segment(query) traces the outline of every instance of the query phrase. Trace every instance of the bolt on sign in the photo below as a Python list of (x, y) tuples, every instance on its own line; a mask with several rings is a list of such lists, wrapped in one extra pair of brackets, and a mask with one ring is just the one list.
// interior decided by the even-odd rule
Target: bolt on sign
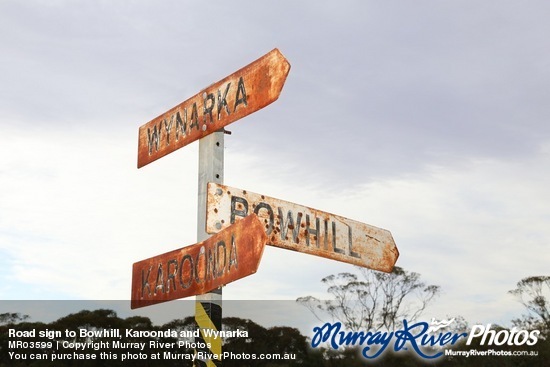
[(221, 129), (229, 124), (266, 106), (278, 99), (290, 69), (290, 64), (277, 48), (262, 57), (220, 81), (208, 87), (197, 94), (147, 123), (139, 128), (138, 155), (138, 169), (192, 142)]
[(385, 272), (391, 272), (397, 260), (399, 253), (392, 236), (389, 231), (329, 213), (243, 190), (214, 183), (209, 183), (207, 195), (207, 214), (206, 231), (211, 234), (221, 231), (253, 213), (261, 219), (264, 230), (268, 238), (268, 244), (274, 246), (319, 256)]
[(133, 263), (131, 309), (137, 308), (172, 300), (205, 293), (256, 272), (260, 262), (267, 239), (263, 226), (256, 215), (250, 215), (242, 220), (238, 221), (202, 242), (137, 262)]

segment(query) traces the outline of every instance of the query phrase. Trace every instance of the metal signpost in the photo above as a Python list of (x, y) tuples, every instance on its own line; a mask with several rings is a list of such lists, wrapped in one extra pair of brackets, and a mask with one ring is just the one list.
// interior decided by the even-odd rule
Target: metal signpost
[[(222, 295), (221, 286), (255, 271), (259, 260), (257, 247), (262, 240), (264, 245), (267, 239), (263, 230), (258, 230), (258, 219), (252, 216), (248, 223), (249, 227), (241, 236), (233, 235), (239, 227), (235, 227), (222, 235), (224, 248), (217, 239), (209, 241), (209, 235), (206, 231), (206, 199), (208, 182), (223, 183), (224, 155), (224, 127), (231, 123), (264, 107), (278, 99), (291, 65), (278, 50), (274, 50), (220, 81), (208, 87), (194, 96), (140, 127), (138, 145), (138, 169), (194, 141), (199, 140), (198, 218), (197, 239), (199, 243), (191, 249), (182, 249), (134, 264), (134, 272), (132, 284), (132, 307), (138, 307), (196, 294), (195, 318), (200, 330), (211, 329), (221, 330), (222, 306)], [(201, 282), (200, 274), (207, 274), (210, 259), (205, 257), (204, 270), (197, 263), (202, 260), (201, 247), (207, 251), (208, 246), (214, 251), (211, 258), (221, 259), (217, 251), (227, 251), (227, 275), (223, 276), (203, 288), (197, 287), (196, 292), (184, 290), (184, 286), (193, 284), (189, 278), (184, 278), (186, 269), (192, 264), (189, 259), (194, 257), (198, 267), (193, 273), (196, 284)], [(210, 344), (210, 349), (201, 354), (221, 356), (221, 338), (207, 338), (202, 331), (198, 345)], [(220, 366), (221, 360), (215, 358), (195, 361), (198, 366)], [(233, 273), (228, 269), (231, 261), (243, 262), (243, 267), (246, 271)], [(149, 270), (156, 272), (153, 291), (149, 293), (151, 287)], [(235, 259), (231, 259), (232, 240), (235, 240)], [(221, 265), (213, 260), (212, 267), (219, 271)], [(252, 255), (242, 254), (246, 249), (253, 251)], [(255, 240), (245, 238), (251, 235)], [(253, 245), (245, 245), (250, 240)], [(179, 288), (174, 288), (180, 280)]]
[(398, 257), (399, 253), (392, 236), (389, 231), (339, 216), (296, 204), (243, 190), (214, 183), (210, 183), (208, 187), (207, 232), (216, 233), (252, 213), (256, 214), (262, 221), (270, 245), (323, 257), (386, 272), (391, 272)]
[(189, 296), (196, 295), (195, 318), (200, 331), (197, 345), (210, 345), (209, 350), (201, 350), (200, 355), (211, 356), (206, 359), (196, 358), (195, 366), (221, 366), (221, 341), (219, 337), (207, 337), (204, 330), (221, 330), (222, 308), (222, 286), (256, 272), (266, 244), (306, 253), (391, 273), (399, 253), (389, 231), (325, 212), (223, 185), (224, 165), (224, 142), (225, 126), (266, 106), (278, 99), (290, 69), (290, 64), (278, 50), (274, 49), (259, 59), (200, 92), (139, 128), (138, 155), (138, 169), (186, 145), (199, 140), (197, 244), (189, 246), (134, 263), (133, 267), (131, 308), (137, 308)]

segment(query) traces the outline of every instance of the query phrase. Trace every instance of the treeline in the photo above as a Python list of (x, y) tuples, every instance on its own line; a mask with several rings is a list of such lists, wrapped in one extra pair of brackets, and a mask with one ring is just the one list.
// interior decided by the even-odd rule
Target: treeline
[[(163, 325), (154, 325), (149, 318), (140, 316), (121, 318), (114, 311), (105, 309), (91, 311), (85, 310), (61, 318), (51, 323), (30, 322), (26, 316), (15, 313), (0, 314), (0, 367), (41, 366), (73, 366), (77, 367), (106, 366), (193, 366), (192, 360), (186, 359), (171, 360), (163, 358), (165, 352), (182, 355), (192, 355), (195, 348), (189, 348), (196, 340), (192, 337), (179, 337), (181, 335), (189, 335), (198, 328), (193, 317), (189, 316), (181, 320), (174, 320)], [(322, 355), (309, 348), (307, 339), (295, 328), (281, 326), (266, 328), (250, 320), (233, 317), (227, 317), (222, 320), (223, 330), (238, 330), (247, 331), (247, 337), (232, 337), (222, 338), (223, 351), (241, 355), (279, 354), (287, 360), (262, 360), (228, 359), (223, 361), (223, 366), (232, 367), (263, 366), (268, 367), (281, 366), (323, 366)], [(57, 345), (65, 342), (74, 343), (99, 343), (103, 341), (109, 341), (108, 347), (97, 344), (97, 350), (93, 350), (93, 344), (89, 344), (85, 351), (80, 350), (76, 353), (95, 354), (95, 359), (74, 360), (70, 359), (52, 361), (51, 354), (74, 353), (74, 349), (58, 350)], [(144, 350), (112, 348), (114, 339), (108, 338), (80, 337), (79, 329), (93, 331), (121, 329), (120, 337), (114, 338), (122, 345), (126, 343), (144, 343)], [(9, 349), (9, 341), (20, 341), (24, 342), (41, 341), (41, 348), (33, 349), (33, 353), (50, 357), (40, 360), (29, 358), (29, 349)], [(133, 337), (141, 331), (154, 332), (167, 330), (176, 331), (178, 337), (142, 337)], [(128, 352), (147, 354), (147, 359), (140, 359), (121, 361), (120, 354)], [(78, 331), (75, 337), (66, 336), (65, 330)], [(9, 329), (17, 330), (21, 336), (9, 336)], [(24, 332), (34, 331), (36, 336), (32, 338), (24, 336)], [(137, 332), (130, 336), (126, 336), (125, 329)], [(160, 359), (153, 359), (149, 356), (159, 353)], [(16, 359), (10, 352), (20, 354), (21, 359)], [(51, 339), (46, 337), (39, 338), (40, 332), (44, 335), (51, 335)], [(151, 340), (163, 343), (161, 348)], [(42, 343), (51, 342), (50, 348)]]
[[(343, 343), (336, 351), (323, 343), (317, 348), (310, 348), (310, 340), (295, 328), (281, 326), (265, 328), (248, 319), (231, 317), (222, 319), (223, 331), (247, 331), (247, 336), (222, 338), (222, 350), (239, 356), (277, 354), (284, 358), (279, 360), (236, 358), (223, 359), (223, 367), (239, 366), (280, 367), (290, 366), (315, 367), (393, 366), (412, 367), (418, 366), (527, 367), (550, 367), (550, 276), (532, 276), (520, 280), (515, 289), (508, 291), (525, 306), (527, 313), (511, 321), (514, 328), (508, 329), (492, 325), (491, 330), (508, 337), (506, 342), (480, 344), (482, 338), (474, 338), (469, 346), (464, 341), (451, 345), (442, 342), (453, 354), (431, 359), (424, 359), (414, 351), (413, 342), (401, 346), (401, 350), (395, 353), (388, 349), (375, 359), (367, 360), (360, 354), (364, 346), (352, 347)], [(149, 318), (140, 316), (121, 318), (112, 310), (101, 309), (93, 311), (83, 311), (63, 317), (51, 323), (30, 322), (27, 316), (16, 313), (0, 314), (0, 367), (39, 366), (193, 366), (192, 359), (164, 359), (164, 352), (184, 355), (194, 355), (195, 346), (190, 346), (196, 340), (190, 335), (198, 329), (193, 316), (155, 326)], [(403, 328), (404, 320), (411, 322), (418, 320), (428, 304), (441, 292), (439, 286), (424, 284), (419, 274), (395, 267), (392, 273), (382, 273), (360, 268), (358, 274), (342, 273), (325, 277), (321, 281), (327, 285), (328, 300), (320, 300), (312, 296), (300, 297), (297, 301), (306, 307), (321, 320), (338, 320), (345, 330), (356, 332), (396, 331)], [(9, 353), (29, 353), (8, 342), (34, 340), (22, 334), (9, 336), (9, 329), (23, 331), (49, 331), (55, 338), (40, 338), (41, 341), (84, 343), (107, 341), (106, 337), (93, 337), (94, 334), (67, 336), (65, 330), (131, 330), (152, 332), (170, 330), (178, 332), (176, 336), (147, 336), (121, 333), (116, 339), (119, 343), (144, 343), (142, 351), (132, 347), (122, 348), (114, 343), (100, 345), (96, 351), (89, 346), (85, 352), (97, 356), (95, 360), (82, 360), (18, 359)], [(463, 317), (455, 317), (442, 331), (458, 334), (471, 333), (471, 328)], [(39, 345), (35, 352), (42, 356), (63, 353), (56, 345)], [(114, 357), (128, 351), (144, 353), (148, 358), (123, 361)], [(527, 335), (536, 335), (536, 343), (526, 343)], [(445, 350), (432, 349), (427, 355), (434, 355)], [(478, 354), (466, 356), (466, 352), (473, 350)], [(160, 352), (161, 358), (152, 358)], [(191, 344), (178, 345), (183, 341)], [(380, 345), (379, 340), (372, 343)]]
[[(250, 320), (233, 317), (223, 318), (223, 330), (247, 330), (248, 337), (233, 337), (223, 338), (223, 351), (241, 355), (278, 354), (282, 356), (291, 356), (290, 360), (267, 360), (225, 359), (222, 365), (227, 367), (240, 366), (280, 367), (291, 366), (318, 367), (395, 366), (411, 367), (422, 366), (453, 366), (547, 367), (550, 360), (550, 335), (546, 332), (541, 335), (537, 344), (529, 347), (517, 347), (505, 345), (497, 347), (477, 344), (466, 346), (464, 342), (452, 346), (453, 351), (466, 351), (473, 349), (480, 351), (497, 350), (507, 352), (525, 351), (536, 352), (537, 356), (514, 356), (510, 357), (496, 356), (445, 356), (432, 360), (422, 359), (413, 352), (386, 352), (374, 360), (367, 360), (361, 356), (361, 348), (342, 348), (335, 350), (325, 347), (312, 349), (306, 336), (302, 335), (297, 329), (285, 326), (266, 328)], [(38, 360), (10, 358), (8, 340), (19, 340), (27, 342), (33, 340), (62, 342), (67, 341), (74, 343), (99, 342), (109, 338), (80, 337), (78, 333), (76, 337), (66, 337), (65, 330), (77, 331), (83, 329), (90, 331), (118, 329), (122, 331), (131, 329), (135, 331), (163, 331), (170, 330), (187, 335), (196, 330), (197, 326), (192, 316), (179, 320), (174, 320), (163, 325), (154, 325), (149, 318), (138, 316), (120, 318), (114, 311), (105, 309), (90, 311), (84, 310), (61, 318), (51, 323), (31, 322), (24, 316), (15, 313), (0, 315), (0, 367), (43, 366), (76, 366), (80, 367), (101, 366), (193, 366), (192, 360), (150, 359), (123, 361), (118, 358), (100, 358), (100, 352), (111, 356), (129, 351), (104, 346), (95, 350), (89, 348), (84, 352), (96, 354), (96, 360)], [(144, 343), (144, 349), (139, 351), (149, 356), (157, 353), (194, 354), (193, 348), (178, 347), (177, 342), (183, 340), (191, 343), (195, 342), (194, 338), (166, 337), (133, 337), (121, 332), (119, 343)], [(37, 337), (41, 331), (47, 331), (53, 336), (59, 331), (56, 337), (51, 339), (43, 338), (9, 337), (8, 332), (9, 328), (22, 332), (35, 330)], [(51, 348), (40, 348), (40, 353), (48, 355), (61, 352)], [(163, 343), (162, 349), (156, 348), (149, 341), (159, 341)], [(64, 353), (73, 352), (72, 348)]]
[[(501, 339), (491, 344), (487, 339), (483, 345), (479, 345), (484, 338), (474, 338), (469, 346), (463, 340), (446, 348), (455, 354), (432, 359), (424, 359), (418, 356), (411, 343), (396, 353), (386, 351), (374, 360), (366, 361), (360, 354), (361, 348), (350, 348), (344, 351), (322, 350), (323, 357), (323, 366), (402, 366), (406, 367), (423, 366), (523, 367), (550, 367), (550, 275), (524, 277), (517, 283), (516, 288), (507, 292), (524, 305), (527, 313), (511, 321), (513, 328), (509, 329), (493, 324), (490, 329)], [(421, 279), (421, 275), (396, 266), (390, 274), (357, 267), (357, 273), (341, 273), (323, 278), (321, 282), (326, 285), (329, 296), (324, 300), (311, 296), (299, 297), (297, 301), (306, 307), (321, 320), (335, 320), (341, 323), (346, 330), (357, 332), (363, 331), (380, 332), (401, 330), (405, 319), (410, 324), (419, 320), (425, 309), (440, 293), (440, 286), (427, 284)], [(438, 332), (452, 332), (458, 334), (471, 334), (471, 327), (463, 317), (458, 316), (451, 319), (449, 325)], [(537, 335), (536, 344), (526, 342), (526, 335)], [(443, 351), (434, 349), (427, 355), (433, 355)], [(477, 353), (465, 356), (470, 350)], [(509, 336), (506, 341), (502, 340), (505, 335)], [(372, 351), (366, 355), (373, 355)]]

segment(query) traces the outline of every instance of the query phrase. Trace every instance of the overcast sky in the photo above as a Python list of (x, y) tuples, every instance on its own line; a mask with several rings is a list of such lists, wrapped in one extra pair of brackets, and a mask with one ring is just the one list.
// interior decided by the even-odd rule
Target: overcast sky
[[(286, 56), (292, 67), (278, 102), (229, 126), (225, 141), (225, 184), (316, 208), (390, 230), (401, 253), (397, 265), (421, 274), (426, 283), (441, 285), (443, 292), (424, 319), (462, 315), (470, 322), (507, 324), (524, 310), (508, 293), (523, 276), (549, 275), (550, 214), (550, 5), (547, 1), (281, 1), (273, 2), (132, 1), (1, 1), (0, 9), (0, 299), (130, 299), (131, 263), (196, 242), (198, 142), (137, 170), (138, 127), (276, 47)], [(224, 299), (294, 299), (304, 295), (326, 296), (320, 279), (326, 275), (356, 270), (351, 265), (269, 247), (265, 251), (258, 273), (225, 287)]]

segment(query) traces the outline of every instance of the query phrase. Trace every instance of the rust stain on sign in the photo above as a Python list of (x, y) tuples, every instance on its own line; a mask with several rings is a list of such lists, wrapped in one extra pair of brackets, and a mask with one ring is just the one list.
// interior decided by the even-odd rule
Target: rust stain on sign
[(267, 240), (267, 236), (259, 219), (254, 215), (250, 215), (245, 218), (226, 228), (203, 242), (159, 255), (133, 264), (131, 304), (132, 309), (172, 300), (205, 293), (256, 272)]
[(397, 260), (399, 253), (390, 231), (318, 210), (243, 190), (214, 183), (208, 183), (206, 232), (216, 233), (254, 212), (261, 220), (263, 228), (268, 238), (268, 244), (274, 246), (310, 254), (386, 272), (391, 272)]
[(221, 129), (229, 124), (266, 106), (278, 99), (290, 69), (290, 64), (277, 48), (262, 57), (222, 80), (208, 87), (197, 94), (147, 123), (139, 128), (138, 155), (138, 168), (156, 160), (192, 142)]

